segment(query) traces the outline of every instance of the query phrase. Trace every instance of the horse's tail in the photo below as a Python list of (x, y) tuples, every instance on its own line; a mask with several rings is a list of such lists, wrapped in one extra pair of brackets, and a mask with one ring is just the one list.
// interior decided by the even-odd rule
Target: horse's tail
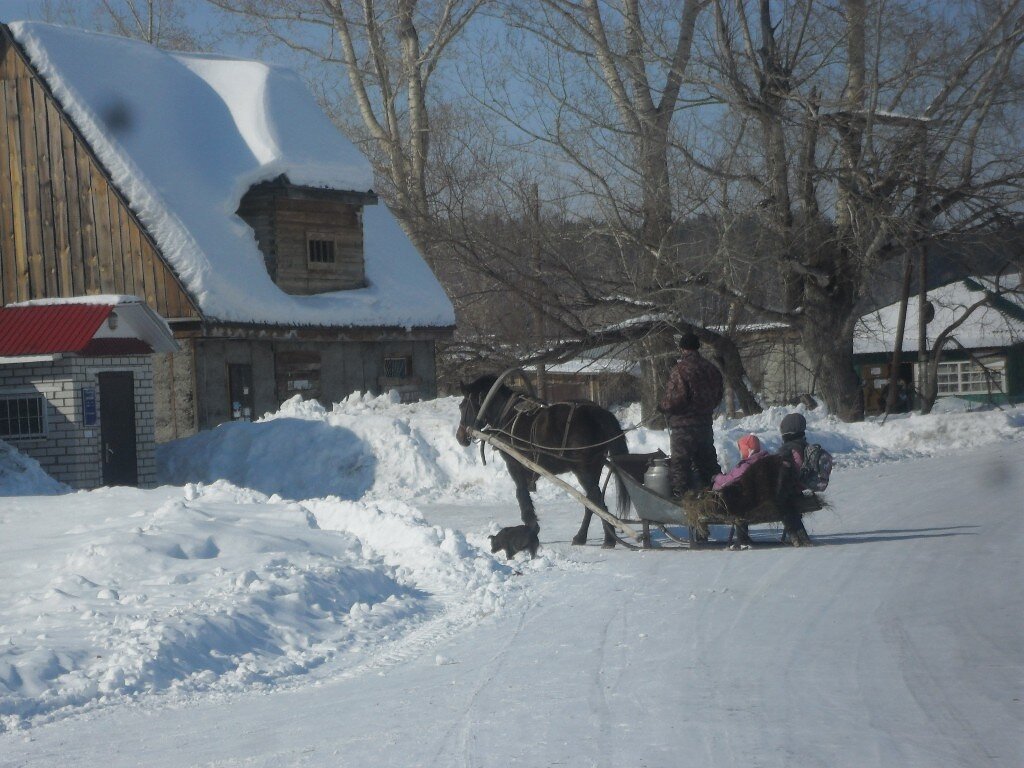
[[(625, 434), (615, 415), (606, 411), (609, 432), (606, 452), (606, 456), (613, 457), (628, 454), (629, 450)], [(630, 500), (625, 485), (617, 471), (611, 469), (615, 482), (617, 500), (617, 515), (624, 518), (630, 509)]]

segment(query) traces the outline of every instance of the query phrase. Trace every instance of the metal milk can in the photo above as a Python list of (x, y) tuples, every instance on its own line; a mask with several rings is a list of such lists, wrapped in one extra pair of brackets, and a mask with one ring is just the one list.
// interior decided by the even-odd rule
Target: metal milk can
[(652, 460), (644, 475), (644, 486), (664, 497), (671, 498), (671, 483), (667, 458), (658, 458)]

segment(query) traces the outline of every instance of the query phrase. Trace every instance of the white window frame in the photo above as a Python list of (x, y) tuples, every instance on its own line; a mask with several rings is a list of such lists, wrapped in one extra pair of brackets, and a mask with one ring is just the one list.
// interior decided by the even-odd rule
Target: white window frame
[[(31, 400), (39, 402), (39, 413), (38, 418), (41, 425), (41, 431), (16, 434), (0, 431), (0, 439), (7, 441), (45, 438), (48, 434), (48, 415), (47, 400), (44, 394), (37, 391), (27, 392), (0, 392), (0, 401), (17, 401), (22, 400), (27, 401)], [(16, 417), (16, 418), (35, 419), (35, 416)]]
[(1006, 362), (1004, 358), (989, 358), (980, 363), (974, 360), (940, 362), (937, 371), (937, 392), (938, 396), (980, 395), (1001, 394), (1005, 393), (1006, 372)]

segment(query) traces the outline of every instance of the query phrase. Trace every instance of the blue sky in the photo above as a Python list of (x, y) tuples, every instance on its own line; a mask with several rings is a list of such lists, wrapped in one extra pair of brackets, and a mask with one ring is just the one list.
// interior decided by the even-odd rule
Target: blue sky
[(40, 4), (37, 0), (0, 0), (0, 20), (5, 22), (10, 21), (29, 18), (37, 18)]
[[(5, 22), (20, 20), (43, 20), (43, 0), (0, 0), (0, 21)], [(189, 22), (199, 28), (206, 26), (214, 17), (215, 11), (201, 0), (194, 0), (191, 6), (187, 7)], [(230, 40), (224, 40), (216, 46), (218, 51), (225, 54), (244, 55), (252, 55), (252, 51), (234, 50)], [(89, 9), (100, 6), (100, 2), (96, 0), (78, 0), (78, 5), (85, 9)]]
[[(0, 0), (0, 21), (6, 22), (10, 21), (34, 19), (42, 19), (43, 0)], [(94, 0), (80, 0), (83, 6), (94, 3)]]
[[(43, 0), (0, 0), (0, 21), (9, 21), (31, 19), (42, 19)], [(203, 7), (205, 3), (197, 2), (194, 11), (199, 17), (205, 15), (208, 11)], [(83, 7), (101, 5), (97, 0), (79, 0), (78, 4)]]

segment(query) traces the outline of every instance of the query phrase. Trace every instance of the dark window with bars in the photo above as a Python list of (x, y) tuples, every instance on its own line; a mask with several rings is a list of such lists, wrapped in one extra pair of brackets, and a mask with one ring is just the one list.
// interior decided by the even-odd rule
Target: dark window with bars
[(333, 240), (311, 239), (308, 242), (308, 254), (309, 262), (313, 264), (334, 264), (336, 259), (335, 250), (335, 243)]
[(45, 419), (44, 400), (42, 396), (25, 396), (0, 398), (0, 438), (11, 438), (41, 436), (45, 434)]
[(384, 359), (384, 376), (388, 378), (400, 379), (407, 378), (411, 375), (411, 360), (407, 357), (389, 357)]

